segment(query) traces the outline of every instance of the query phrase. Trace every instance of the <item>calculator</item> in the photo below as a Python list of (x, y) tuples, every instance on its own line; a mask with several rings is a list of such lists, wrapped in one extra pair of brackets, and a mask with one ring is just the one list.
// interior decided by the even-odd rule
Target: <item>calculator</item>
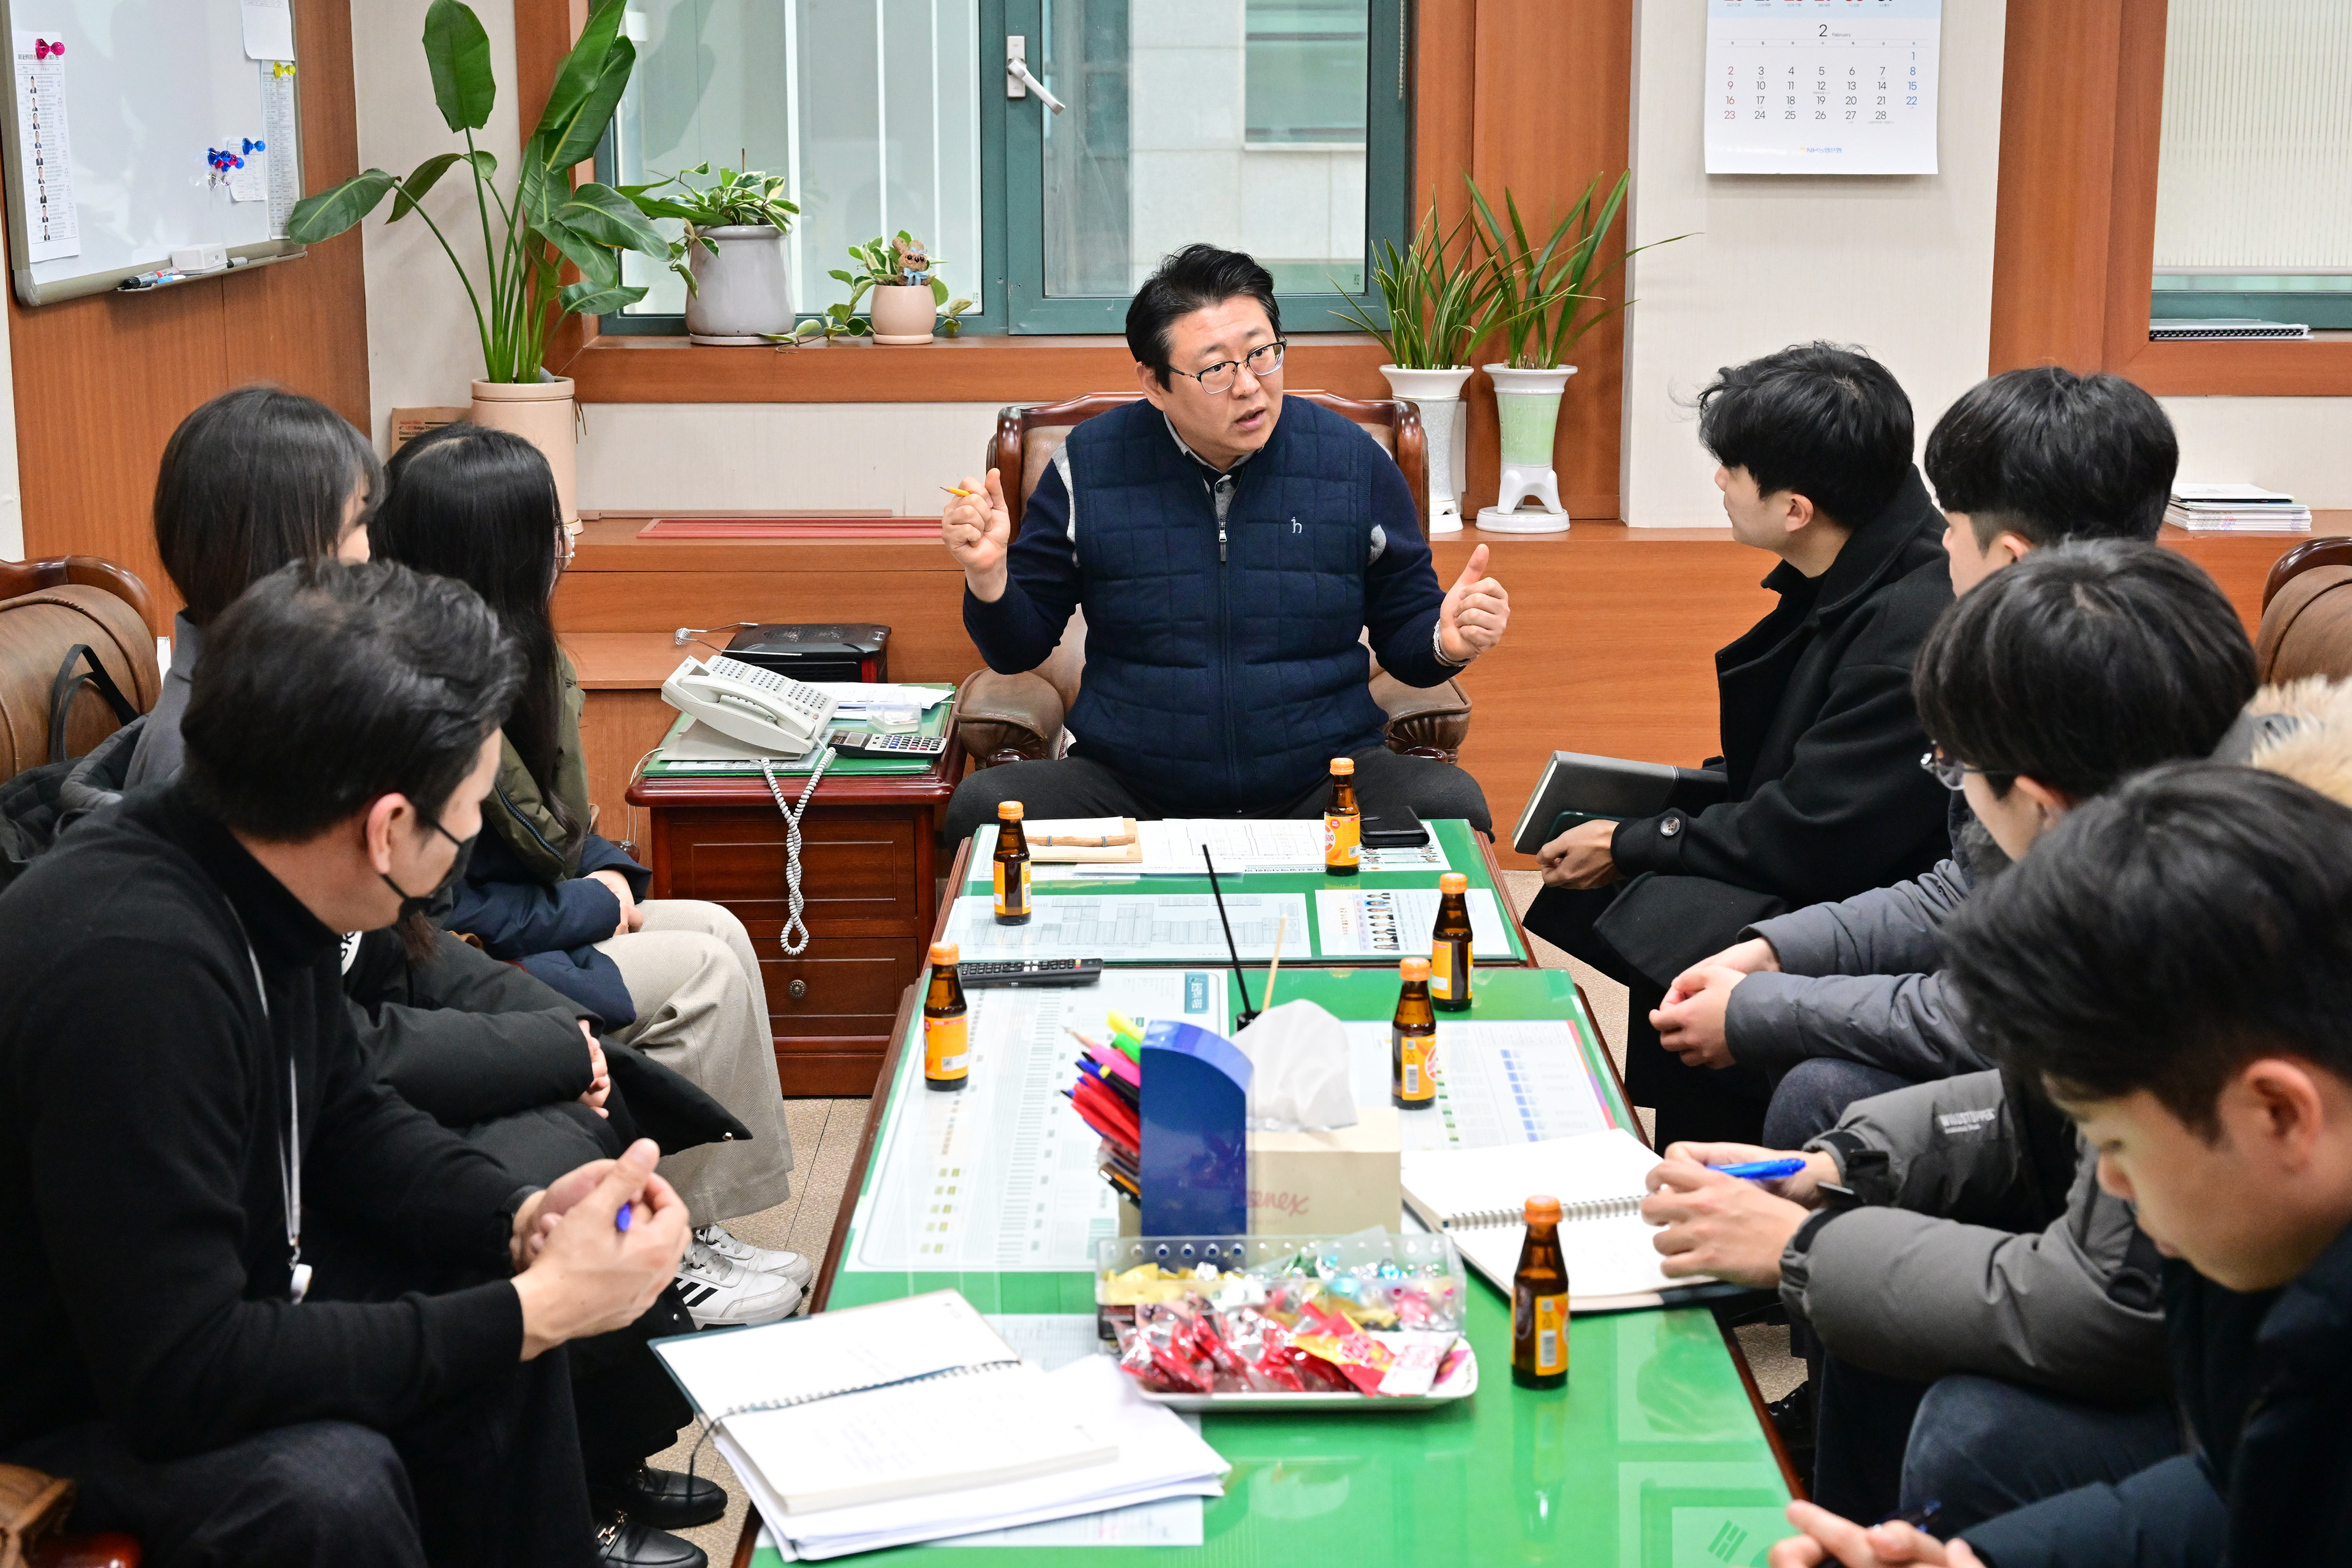
[(939, 757), (943, 752), (947, 744), (945, 737), (835, 731), (829, 742), (839, 756), (877, 758), (917, 758)]
[(1084, 987), (1099, 982), (1103, 965), (1099, 958), (1004, 961), (964, 961), (956, 969), (961, 983), (967, 988), (1018, 987)]

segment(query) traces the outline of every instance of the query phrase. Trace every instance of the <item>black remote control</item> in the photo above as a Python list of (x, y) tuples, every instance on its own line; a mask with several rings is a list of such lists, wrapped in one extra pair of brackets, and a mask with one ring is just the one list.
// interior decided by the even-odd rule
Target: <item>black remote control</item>
[(957, 967), (961, 983), (967, 988), (1018, 987), (1085, 987), (1099, 982), (1103, 961), (1095, 958), (1007, 961), (964, 961)]

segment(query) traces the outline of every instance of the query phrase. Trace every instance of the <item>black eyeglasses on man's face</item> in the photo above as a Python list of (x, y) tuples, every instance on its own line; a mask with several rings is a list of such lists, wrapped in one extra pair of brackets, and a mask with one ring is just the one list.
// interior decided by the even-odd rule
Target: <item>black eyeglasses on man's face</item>
[(1948, 790), (1957, 793), (1963, 789), (1965, 777), (1970, 773), (1991, 778), (1992, 770), (1969, 766), (1948, 757), (1940, 745), (1931, 743), (1931, 748), (1921, 757), (1919, 765)]
[(1230, 392), (1235, 384), (1240, 371), (1245, 367), (1254, 378), (1264, 379), (1277, 371), (1282, 361), (1286, 343), (1281, 339), (1258, 346), (1240, 360), (1220, 361), (1197, 371), (1173, 371), (1174, 374), (1187, 376), (1197, 381), (1204, 392), (1215, 395)]

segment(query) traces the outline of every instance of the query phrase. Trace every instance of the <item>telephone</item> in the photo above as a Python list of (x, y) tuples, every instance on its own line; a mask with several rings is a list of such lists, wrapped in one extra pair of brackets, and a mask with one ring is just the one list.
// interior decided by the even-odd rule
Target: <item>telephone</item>
[(704, 661), (688, 656), (664, 683), (660, 695), (671, 706), (747, 746), (772, 749), (775, 756), (799, 758), (825, 733), (835, 707), (835, 698), (814, 685), (721, 655)]

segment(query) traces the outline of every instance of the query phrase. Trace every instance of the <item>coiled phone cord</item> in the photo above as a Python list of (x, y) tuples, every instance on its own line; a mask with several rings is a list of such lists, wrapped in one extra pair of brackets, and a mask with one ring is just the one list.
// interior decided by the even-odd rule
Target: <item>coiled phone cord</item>
[[(773, 758), (762, 757), (759, 762), (769, 790), (787, 823), (787, 868), (788, 917), (779, 938), (787, 956), (797, 956), (808, 947), (811, 937), (803, 919), (803, 897), (802, 890), (802, 824), (820, 779), (836, 753), (830, 745), (822, 748), (796, 809), (786, 802), (773, 770)], [(793, 938), (795, 927), (800, 931), (797, 942)]]

